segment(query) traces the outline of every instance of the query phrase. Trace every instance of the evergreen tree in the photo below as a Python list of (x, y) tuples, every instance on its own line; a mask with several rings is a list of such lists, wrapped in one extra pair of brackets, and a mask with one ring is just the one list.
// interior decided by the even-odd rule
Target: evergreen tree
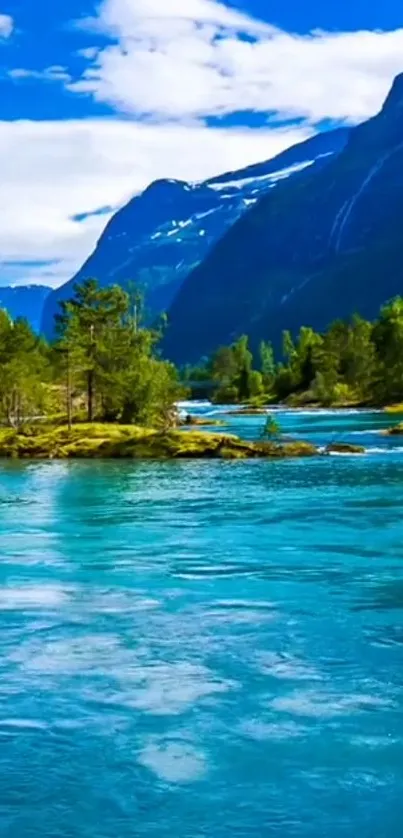
[(219, 384), (221, 389), (222, 388), (230, 387), (236, 377), (238, 370), (237, 362), (234, 351), (233, 346), (226, 347), (221, 347), (213, 354), (210, 367), (211, 378)]
[(260, 367), (263, 379), (263, 385), (266, 392), (269, 393), (272, 391), (276, 373), (276, 367), (273, 348), (272, 344), (270, 342), (262, 341), (259, 348), (260, 363)]
[(251, 377), (253, 357), (249, 347), (248, 336), (242, 335), (233, 346), (233, 352), (237, 370), (235, 382), (238, 392), (238, 397), (240, 401), (245, 401), (250, 399), (252, 394), (251, 389)]
[(348, 332), (347, 344), (344, 357), (344, 378), (353, 395), (357, 396), (360, 401), (366, 401), (372, 397), (377, 366), (376, 349), (373, 338), (374, 330), (373, 324), (365, 320), (358, 315), (353, 316)]
[(156, 347), (161, 335), (154, 330), (144, 328), (141, 322), (141, 306), (138, 294), (130, 296), (118, 286), (100, 288), (96, 280), (91, 279), (76, 287), (74, 299), (63, 304), (62, 312), (58, 319), (59, 345), (66, 353), (69, 360), (70, 373), (76, 384), (86, 386), (88, 422), (93, 422), (96, 408), (101, 417), (110, 421), (135, 422), (141, 424), (167, 424), (175, 401), (181, 393), (175, 367), (156, 356)]
[(67, 302), (62, 303), (62, 311), (56, 320), (61, 344), (68, 354), (74, 377), (84, 377), (86, 389), (88, 421), (92, 422), (94, 418), (95, 394), (96, 386), (100, 379), (101, 367), (101, 358), (104, 353), (104, 346), (109, 341), (110, 334), (114, 332), (129, 309), (129, 296), (118, 286), (101, 288), (95, 279), (89, 279), (74, 288), (74, 298)]
[(25, 421), (49, 409), (49, 391), (46, 386), (49, 378), (49, 367), (46, 346), (32, 331), (27, 321), (18, 318), (14, 323), (4, 311), (0, 311), (0, 418), (11, 426), (18, 427)]
[(374, 328), (373, 337), (377, 354), (377, 363), (375, 392), (378, 399), (384, 402), (402, 401), (403, 397), (403, 299), (398, 297), (382, 307), (379, 318)]

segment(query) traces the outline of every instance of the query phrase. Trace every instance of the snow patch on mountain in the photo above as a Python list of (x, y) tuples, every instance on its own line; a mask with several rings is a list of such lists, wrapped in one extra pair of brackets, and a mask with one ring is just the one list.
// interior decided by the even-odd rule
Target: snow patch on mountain
[(303, 175), (304, 170), (325, 164), (319, 158), (339, 153), (346, 142), (348, 131), (338, 129), (315, 137), (283, 152), (274, 159), (252, 165), (238, 172), (229, 172), (202, 183), (165, 179), (153, 182), (142, 194), (137, 195), (110, 220), (94, 252), (72, 280), (52, 293), (45, 306), (43, 329), (46, 334), (52, 334), (54, 316), (58, 311), (60, 302), (70, 298), (75, 284), (90, 276), (97, 276), (102, 285), (117, 283), (125, 287), (128, 281), (133, 280), (142, 288), (150, 313), (154, 314), (168, 309), (187, 275), (204, 260), (210, 250), (241, 216), (251, 210), (261, 198), (285, 180)]
[[(280, 180), (287, 178), (291, 175), (304, 170), (306, 168), (315, 164), (316, 159), (299, 162), (278, 171), (253, 177), (242, 178), (230, 181), (216, 182), (208, 184), (209, 188), (219, 191), (223, 191), (229, 188), (242, 189), (248, 186), (253, 185), (264, 188), (267, 182), (274, 185)], [(320, 157), (328, 155), (320, 155)]]

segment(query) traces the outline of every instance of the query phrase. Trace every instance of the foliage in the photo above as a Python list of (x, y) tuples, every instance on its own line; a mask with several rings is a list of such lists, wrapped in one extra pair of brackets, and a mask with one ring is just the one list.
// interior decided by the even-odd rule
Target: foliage
[[(378, 404), (396, 403), (403, 401), (403, 299), (399, 297), (384, 305), (377, 321), (372, 323), (355, 314), (349, 321), (335, 321), (321, 334), (304, 325), (294, 338), (288, 330), (283, 333), (282, 357), (276, 362), (271, 342), (263, 340), (260, 344), (257, 358), (253, 358), (247, 338), (243, 336), (229, 347), (222, 347), (198, 369), (198, 374), (206, 379), (212, 378), (218, 385), (214, 397), (217, 402), (245, 402), (256, 405), (286, 401), (295, 404), (317, 403), (323, 405)], [(258, 368), (253, 364), (258, 360)]]
[[(142, 321), (142, 304), (135, 287), (129, 293), (116, 286), (101, 288), (96, 280), (90, 279), (75, 288), (73, 299), (64, 303), (57, 322), (58, 334), (56, 342), (50, 345), (33, 333), (25, 320), (13, 321), (0, 309), (0, 423), (18, 430), (30, 420), (59, 415), (62, 421), (68, 415), (70, 431), (74, 428), (74, 422), (86, 416), (89, 422), (99, 419), (123, 424), (168, 429), (177, 421), (175, 403), (184, 394), (183, 385), (199, 383), (201, 392), (212, 393), (215, 402), (242, 403), (258, 408), (270, 402), (287, 401), (292, 404), (314, 403), (324, 405), (371, 404), (403, 404), (403, 299), (398, 297), (383, 306), (374, 324), (355, 314), (349, 321), (335, 321), (321, 334), (304, 325), (295, 336), (284, 332), (282, 356), (276, 360), (270, 340), (263, 340), (254, 355), (247, 336), (243, 335), (227, 347), (222, 347), (196, 367), (189, 367), (182, 371), (181, 384), (175, 367), (160, 357), (158, 346), (164, 327), (164, 318), (157, 328), (146, 328)], [(273, 418), (268, 417), (263, 435), (274, 441), (280, 432)]]
[(272, 439), (276, 439), (280, 436), (281, 430), (279, 423), (276, 421), (272, 415), (268, 415), (262, 432), (262, 438)]
[(4, 311), (0, 311), (0, 421), (14, 427), (20, 426), (27, 416), (43, 413), (51, 407), (52, 399), (47, 383), (49, 378), (49, 364), (47, 347), (32, 331), (27, 321), (20, 319), (13, 322)]
[(182, 393), (175, 367), (158, 356), (159, 330), (146, 329), (141, 322), (141, 301), (135, 289), (130, 295), (118, 287), (101, 288), (96, 280), (90, 279), (76, 287), (73, 299), (64, 303), (57, 319), (58, 340), (51, 346), (34, 334), (25, 320), (12, 321), (4, 311), (0, 311), (0, 423), (18, 428), (28, 421), (59, 415), (59, 420), (68, 415), (69, 426), (85, 412), (90, 423), (96, 418), (143, 425), (168, 427), (176, 421), (174, 404)]
[(253, 458), (278, 458), (316, 456), (318, 452), (314, 445), (301, 441), (286, 443), (282, 445), (265, 442), (244, 441), (233, 435), (196, 431), (182, 432), (178, 430), (159, 430), (130, 425), (90, 423), (74, 425), (71, 430), (66, 426), (24, 427), (18, 432), (12, 429), (0, 431), (0, 457), (42, 459), (56, 458), (61, 459), (81, 458), (190, 459), (212, 458), (237, 460)]
[(156, 347), (160, 338), (160, 332), (142, 327), (140, 302), (137, 292), (130, 295), (117, 286), (100, 288), (96, 280), (91, 279), (76, 287), (74, 299), (63, 304), (61, 314), (58, 319), (59, 348), (66, 356), (70, 377), (70, 385), (75, 389), (85, 388), (89, 422), (93, 421), (95, 414), (107, 420), (147, 425), (170, 424), (172, 417), (172, 406), (181, 393), (175, 368), (157, 356)]
[(250, 349), (248, 337), (243, 335), (235, 342), (229, 346), (219, 347), (212, 356), (197, 367), (185, 370), (182, 379), (185, 385), (192, 380), (194, 390), (196, 382), (204, 382), (209, 385), (209, 393), (215, 402), (230, 404), (262, 398), (264, 394), (264, 376), (262, 371), (253, 368), (253, 355)]
[(402, 400), (403, 396), (403, 299), (398, 297), (382, 307), (379, 318), (373, 330), (373, 338), (376, 350), (377, 359), (376, 370), (375, 390), (378, 400), (382, 402), (397, 402)]
[(259, 349), (260, 366), (262, 377), (262, 381), (263, 387), (266, 392), (270, 392), (272, 391), (276, 374), (276, 367), (273, 347), (270, 342), (261, 341)]

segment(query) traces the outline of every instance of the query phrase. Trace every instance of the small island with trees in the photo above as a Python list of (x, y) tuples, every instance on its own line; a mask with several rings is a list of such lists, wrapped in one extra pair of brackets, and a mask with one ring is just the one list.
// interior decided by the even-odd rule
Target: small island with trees
[(232, 459), (300, 457), (320, 454), (316, 447), (304, 441), (283, 440), (275, 422), (269, 415), (259, 441), (245, 441), (232, 434), (199, 429), (206, 421), (180, 417), (175, 404), (187, 394), (208, 394), (215, 402), (228, 404), (245, 414), (267, 414), (269, 404), (283, 402), (289, 405), (343, 406), (352, 404), (366, 406), (396, 403), (403, 396), (403, 299), (397, 298), (383, 307), (376, 323), (370, 323), (355, 315), (349, 322), (336, 321), (322, 334), (303, 326), (295, 342), (287, 331), (284, 335), (283, 359), (277, 364), (270, 342), (263, 342), (254, 354), (245, 335), (227, 347), (222, 347), (197, 366), (179, 370), (161, 356), (160, 345), (165, 326), (164, 318), (152, 327), (144, 324), (141, 299), (137, 291), (127, 292), (117, 286), (103, 288), (91, 278), (75, 288), (75, 298), (63, 304), (57, 320), (55, 338), (51, 343), (33, 333), (26, 320), (12, 321), (6, 312), (0, 310), (0, 457), (27, 458), (213, 458)]

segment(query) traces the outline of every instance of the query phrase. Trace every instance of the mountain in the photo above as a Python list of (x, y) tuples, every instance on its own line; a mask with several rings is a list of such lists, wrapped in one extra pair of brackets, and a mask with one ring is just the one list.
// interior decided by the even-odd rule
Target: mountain
[(51, 290), (50, 288), (40, 285), (31, 285), (29, 286), (10, 286), (0, 287), (0, 309), (6, 309), (12, 319), (20, 317), (27, 319), (35, 331), (39, 331), (41, 322), (44, 304)]
[(283, 152), (271, 160), (219, 176), (202, 183), (188, 183), (176, 180), (160, 180), (153, 183), (140, 195), (135, 197), (110, 220), (94, 252), (73, 279), (52, 293), (46, 302), (42, 323), (44, 334), (52, 334), (54, 318), (60, 302), (72, 297), (74, 284), (91, 276), (98, 278), (102, 285), (115, 284), (125, 285), (130, 279), (142, 286), (146, 299), (146, 307), (151, 315), (167, 310), (186, 277), (205, 257), (211, 248), (240, 217), (258, 202), (260, 197), (287, 180), (293, 179), (305, 169), (319, 169), (327, 164), (334, 154), (339, 153), (347, 141), (348, 129), (338, 129), (317, 135)]
[(304, 323), (322, 330), (332, 319), (349, 316), (356, 310), (368, 318), (374, 317), (385, 300), (403, 291), (403, 74), (396, 78), (383, 108), (377, 116), (351, 130), (345, 148), (323, 168), (310, 167), (260, 198), (256, 205), (237, 221), (186, 280), (171, 307), (165, 352), (177, 362), (197, 360), (243, 332), (251, 335), (255, 346), (262, 337), (271, 338), (278, 348), (283, 328), (295, 331)]

